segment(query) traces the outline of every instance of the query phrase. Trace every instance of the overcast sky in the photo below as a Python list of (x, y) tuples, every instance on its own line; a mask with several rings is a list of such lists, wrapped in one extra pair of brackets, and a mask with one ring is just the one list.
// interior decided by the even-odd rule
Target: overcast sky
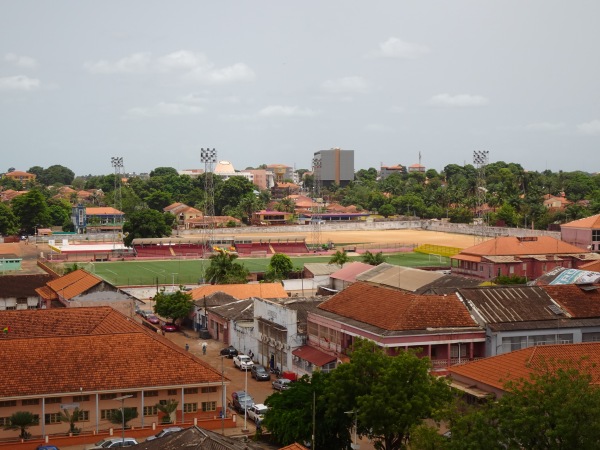
[(200, 148), (216, 148), (220, 160), (230, 160), (236, 169), (276, 162), (309, 169), (314, 151), (336, 147), (355, 150), (355, 169), (418, 162), (420, 151), (425, 167), (440, 170), (448, 163), (473, 163), (473, 150), (489, 150), (489, 161), (517, 162), (529, 170), (600, 171), (600, 5), (599, 1), (398, 1), (141, 1), (49, 1), (5, 0), (0, 8), (0, 125), (1, 173), (14, 166), (17, 170), (61, 164), (72, 169), (78, 175), (111, 173), (110, 156), (124, 156), (125, 171), (145, 172), (162, 165), (180, 169), (201, 168)]

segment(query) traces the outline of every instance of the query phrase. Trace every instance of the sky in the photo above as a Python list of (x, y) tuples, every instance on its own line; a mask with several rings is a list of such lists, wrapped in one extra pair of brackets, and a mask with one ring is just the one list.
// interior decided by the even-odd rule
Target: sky
[(266, 1), (156, 1), (4, 0), (0, 6), (0, 172), (63, 164), (79, 175), (112, 173), (111, 157), (124, 157), (124, 172), (144, 173), (161, 166), (182, 169), (205, 168), (199, 157), (202, 148), (216, 148), (219, 160), (230, 160), (236, 169), (276, 163), (309, 169), (315, 151), (337, 147), (355, 151), (355, 169), (419, 163), (439, 171), (449, 164), (472, 164), (474, 151), (489, 150), (489, 160), (519, 163), (527, 170), (600, 171), (600, 58), (598, 53), (600, 4), (597, 0), (407, 1), (390, 0)]

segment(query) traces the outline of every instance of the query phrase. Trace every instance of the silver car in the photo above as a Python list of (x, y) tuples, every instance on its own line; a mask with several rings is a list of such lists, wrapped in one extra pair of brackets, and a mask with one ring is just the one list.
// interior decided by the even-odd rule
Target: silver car
[(289, 389), (291, 386), (291, 380), (290, 380), (286, 378), (279, 378), (272, 382), (272, 385), (273, 389), (281, 391)]
[(178, 427), (167, 427), (169, 428), (165, 428), (155, 435), (150, 436), (145, 440), (147, 441), (151, 441), (180, 431), (184, 428)]

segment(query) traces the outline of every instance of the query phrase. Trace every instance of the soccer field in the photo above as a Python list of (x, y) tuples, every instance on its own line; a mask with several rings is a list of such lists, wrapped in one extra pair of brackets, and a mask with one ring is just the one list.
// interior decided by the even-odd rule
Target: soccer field
[[(155, 285), (191, 285), (200, 283), (203, 277), (204, 270), (209, 264), (209, 260), (159, 260), (157, 261), (137, 261), (90, 263), (83, 265), (84, 269), (104, 279), (113, 285), (122, 286), (136, 285), (140, 286)], [(397, 265), (411, 267), (446, 267), (450, 264), (447, 258), (416, 253), (399, 253), (386, 255), (386, 262)], [(271, 258), (240, 258), (235, 261), (242, 263), (251, 272), (265, 272)], [(299, 257), (291, 257), (295, 268), (301, 269), (305, 263), (327, 263), (332, 256)], [(350, 257), (354, 261), (361, 261), (361, 257)]]

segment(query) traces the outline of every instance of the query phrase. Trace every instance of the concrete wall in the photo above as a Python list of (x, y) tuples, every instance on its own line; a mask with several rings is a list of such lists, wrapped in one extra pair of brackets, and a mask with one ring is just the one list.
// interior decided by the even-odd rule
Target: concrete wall
[(457, 224), (444, 222), (430, 221), (424, 220), (421, 227), (426, 230), (442, 232), (463, 234), (472, 235), (481, 235), (492, 238), (502, 236), (515, 236), (519, 237), (530, 236), (549, 236), (557, 239), (561, 239), (561, 233), (557, 232), (541, 230), (535, 230), (520, 228), (490, 227), (482, 227), (478, 225), (464, 224)]

